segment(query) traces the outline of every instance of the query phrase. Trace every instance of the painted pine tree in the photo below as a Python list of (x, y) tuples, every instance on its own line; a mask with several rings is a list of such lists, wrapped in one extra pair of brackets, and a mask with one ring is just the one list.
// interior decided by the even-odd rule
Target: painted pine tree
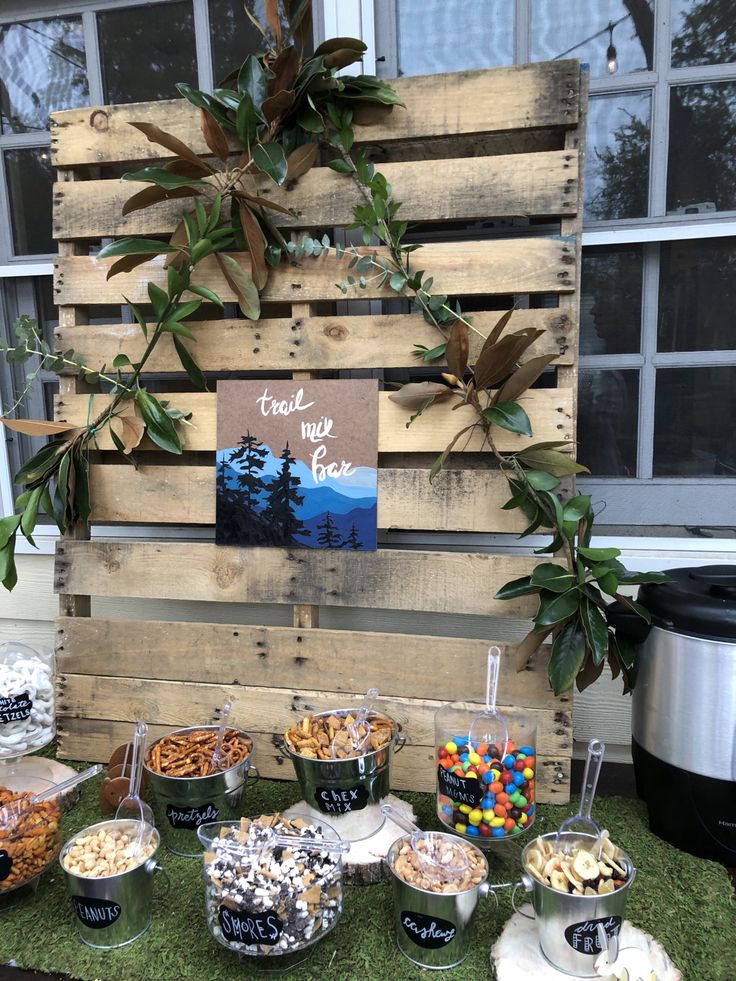
[(300, 479), (292, 473), (292, 468), (296, 460), (290, 453), (288, 441), (280, 456), (282, 463), (280, 469), (267, 486), (266, 508), (262, 516), (271, 527), (278, 540), (273, 544), (300, 544), (295, 536), (307, 537), (311, 534), (294, 510), (294, 506), (300, 506), (305, 498), (296, 492), (301, 483)]
[(345, 548), (359, 549), (363, 547), (363, 543), (359, 539), (356, 525), (353, 521), (349, 534), (342, 542), (340, 547)]
[(318, 545), (325, 547), (330, 547), (334, 548), (340, 546), (340, 535), (329, 511), (326, 511), (323, 522), (317, 525), (318, 536), (317, 541)]
[(238, 446), (230, 457), (229, 462), (238, 472), (237, 484), (240, 492), (238, 496), (239, 501), (246, 509), (251, 510), (257, 505), (260, 493), (266, 489), (266, 484), (261, 475), (264, 465), (264, 460), (268, 455), (268, 451), (259, 440), (248, 431), (240, 440)]

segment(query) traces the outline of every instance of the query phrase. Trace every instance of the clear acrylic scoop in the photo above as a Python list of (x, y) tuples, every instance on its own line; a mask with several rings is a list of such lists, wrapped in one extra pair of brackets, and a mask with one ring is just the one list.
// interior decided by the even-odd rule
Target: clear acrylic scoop
[[(364, 697), (363, 702), (355, 716), (353, 722), (347, 728), (351, 743), (351, 747), (354, 752), (361, 750), (367, 741), (371, 731), (371, 727), (367, 720), (368, 715), (379, 695), (379, 690), (375, 688), (369, 688)], [(338, 751), (342, 747), (334, 737), (331, 746), (332, 759), (338, 759)], [(359, 727), (363, 728), (363, 735), (359, 731)]]
[(227, 727), (227, 723), (232, 706), (232, 702), (228, 698), (225, 702), (222, 708), (220, 725), (219, 725), (214, 749), (210, 765), (210, 772), (215, 773), (220, 769), (220, 760), (224, 735)]
[(131, 856), (139, 854), (143, 847), (149, 843), (154, 823), (154, 817), (150, 806), (140, 798), (140, 789), (148, 728), (146, 722), (138, 722), (134, 729), (128, 793), (119, 803), (115, 815), (116, 820), (133, 820), (140, 824), (135, 839), (126, 850)]
[(69, 778), (66, 780), (32, 796), (31, 798), (27, 799), (27, 803), (35, 803), (42, 802), (57, 796), (100, 773), (105, 768), (100, 764), (95, 764)]
[(469, 867), (468, 856), (461, 844), (437, 832), (425, 832), (390, 804), (382, 804), (381, 809), (383, 814), (410, 834), (410, 846), (422, 865), (428, 877), (435, 879), (460, 877)]
[(323, 851), (334, 855), (348, 853), (352, 844), (348, 841), (304, 837), (296, 835), (287, 835), (279, 834), (269, 828), (263, 829), (258, 828), (259, 836), (258, 841), (251, 843), (241, 843), (221, 838), (212, 843), (216, 849), (235, 853), (260, 854), (278, 847), (288, 848), (294, 850)]
[(556, 846), (559, 847), (560, 836), (566, 832), (574, 829), (597, 837), (599, 857), (600, 857), (602, 832), (599, 826), (591, 817), (592, 808), (605, 750), (605, 744), (597, 739), (592, 739), (588, 745), (586, 762), (584, 771), (579, 809), (577, 813), (564, 821), (557, 832)]
[(485, 744), (489, 747), (497, 747), (500, 760), (505, 756), (508, 742), (508, 727), (506, 721), (496, 710), (496, 703), (500, 666), (500, 658), (501, 652), (498, 647), (493, 646), (488, 649), (487, 662), (486, 706), (484, 710), (473, 717), (470, 724), (468, 737), (469, 745), (474, 748), (481, 744)]

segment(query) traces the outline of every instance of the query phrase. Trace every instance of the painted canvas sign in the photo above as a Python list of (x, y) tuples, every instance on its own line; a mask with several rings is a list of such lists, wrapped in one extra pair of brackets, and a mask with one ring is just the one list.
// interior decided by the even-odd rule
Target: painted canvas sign
[(336, 380), (222, 381), (217, 384), (216, 542), (223, 545), (323, 548), (376, 550), (378, 381), (366, 380)]

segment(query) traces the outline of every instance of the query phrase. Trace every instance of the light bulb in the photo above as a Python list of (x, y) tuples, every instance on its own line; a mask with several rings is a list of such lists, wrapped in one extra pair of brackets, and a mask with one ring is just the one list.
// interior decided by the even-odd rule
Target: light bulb
[(609, 44), (607, 51), (607, 69), (610, 74), (615, 74), (618, 68), (617, 55), (616, 47), (612, 44)]

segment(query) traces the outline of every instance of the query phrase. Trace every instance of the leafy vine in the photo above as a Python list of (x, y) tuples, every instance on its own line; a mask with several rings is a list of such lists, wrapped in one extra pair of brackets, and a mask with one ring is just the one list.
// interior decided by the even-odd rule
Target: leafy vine
[[(608, 627), (605, 596), (616, 598), (648, 621), (649, 613), (620, 592), (621, 585), (666, 580), (660, 573), (636, 574), (624, 569), (619, 550), (590, 548), (594, 514), (589, 495), (560, 500), (560, 479), (583, 471), (562, 441), (536, 443), (514, 452), (499, 452), (494, 438), (497, 429), (532, 437), (530, 420), (519, 400), (556, 358), (548, 354), (523, 359), (543, 331), (530, 328), (508, 331), (513, 311), (505, 312), (486, 334), (449, 296), (432, 291), (433, 277), (413, 268), (412, 255), (421, 246), (404, 242), (408, 227), (386, 179), (355, 145), (355, 126), (376, 124), (402, 103), (389, 84), (371, 75), (339, 76), (337, 71), (361, 59), (366, 46), (355, 38), (331, 38), (306, 57), (303, 50), (311, 13), (310, 0), (266, 0), (267, 28), (254, 21), (263, 35), (264, 52), (251, 56), (210, 95), (183, 84), (176, 88), (200, 113), (202, 133), (210, 153), (201, 157), (178, 138), (149, 123), (132, 122), (149, 140), (175, 155), (168, 163), (124, 175), (126, 180), (148, 184), (125, 203), (124, 215), (172, 199), (192, 199), (169, 240), (123, 238), (101, 249), (97, 259), (113, 259), (107, 278), (164, 254), (167, 289), (148, 283), (153, 324), (136, 304), (125, 300), (147, 343), (138, 362), (117, 354), (110, 369), (89, 367), (74, 351), (53, 352), (28, 317), (17, 321), (15, 346), (3, 345), (8, 361), (38, 360), (26, 388), (42, 367), (60, 373), (76, 372), (92, 387), (109, 395), (105, 408), (83, 427), (31, 420), (0, 420), (24, 433), (55, 436), (16, 473), (14, 482), (26, 488), (16, 501), (16, 513), (0, 520), (0, 580), (8, 590), (17, 582), (14, 553), (18, 530), (31, 542), (40, 509), (53, 517), (63, 532), (89, 519), (89, 452), (101, 430), (107, 429), (116, 448), (135, 466), (132, 452), (145, 436), (168, 453), (182, 453), (180, 430), (191, 415), (156, 398), (141, 383), (141, 373), (163, 335), (170, 334), (182, 365), (196, 389), (207, 389), (206, 378), (182, 338), (196, 341), (196, 324), (188, 320), (204, 302), (223, 306), (220, 296), (195, 281), (198, 263), (213, 255), (245, 318), (260, 319), (260, 297), (272, 269), (281, 263), (330, 252), (347, 261), (347, 278), (336, 286), (344, 296), (375, 281), (404, 298), (439, 332), (437, 346), (415, 345), (413, 355), (427, 365), (445, 359), (448, 369), (439, 380), (407, 384), (390, 397), (411, 412), (407, 427), (435, 403), (450, 400), (474, 410), (474, 421), (460, 428), (430, 470), (434, 480), (460, 439), (479, 428), (512, 493), (504, 509), (521, 509), (529, 523), (521, 538), (540, 530), (552, 539), (536, 553), (557, 558), (537, 565), (531, 575), (506, 584), (495, 596), (504, 600), (535, 593), (540, 599), (532, 630), (516, 649), (519, 670), (546, 639), (553, 636), (548, 679), (557, 694), (576, 681), (581, 689), (598, 678), (607, 660), (615, 677), (620, 671), (626, 692), (633, 683), (635, 649)], [(273, 219), (273, 212), (299, 217), (254, 189), (253, 176), (266, 175), (278, 186), (297, 180), (316, 163), (321, 150), (331, 169), (352, 179), (359, 197), (351, 228), (360, 230), (363, 247), (332, 245), (327, 236), (286, 241)], [(471, 330), (484, 339), (475, 364), (469, 364)], [(249, 253), (250, 272), (233, 257), (233, 251)]]

